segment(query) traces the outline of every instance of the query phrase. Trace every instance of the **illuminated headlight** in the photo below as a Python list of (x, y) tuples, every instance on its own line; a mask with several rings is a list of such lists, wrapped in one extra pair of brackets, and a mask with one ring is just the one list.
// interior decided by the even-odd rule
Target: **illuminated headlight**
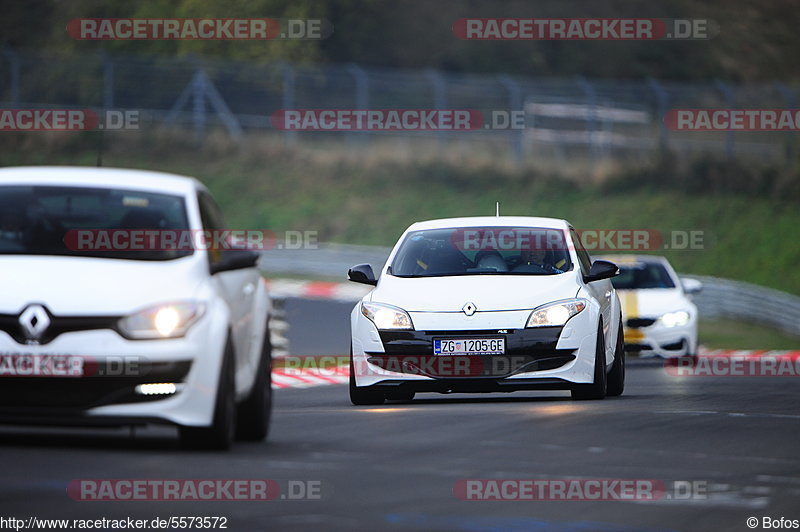
[(361, 307), (362, 314), (375, 324), (376, 328), (380, 330), (394, 329), (397, 330), (413, 330), (414, 328), (410, 317), (407, 312), (399, 308), (387, 304), (362, 302)]
[(586, 308), (586, 301), (582, 299), (572, 299), (547, 304), (534, 310), (529, 317), (525, 328), (551, 326), (563, 326), (570, 319)]
[(118, 324), (118, 328), (123, 336), (130, 339), (156, 339), (175, 338), (184, 336), (191, 325), (201, 317), (205, 309), (203, 304), (191, 302), (181, 302), (160, 305), (148, 308), (121, 319)]
[(689, 321), (690, 316), (688, 312), (684, 311), (673, 312), (664, 314), (660, 318), (661, 323), (666, 327), (674, 327), (679, 326), (686, 325)]

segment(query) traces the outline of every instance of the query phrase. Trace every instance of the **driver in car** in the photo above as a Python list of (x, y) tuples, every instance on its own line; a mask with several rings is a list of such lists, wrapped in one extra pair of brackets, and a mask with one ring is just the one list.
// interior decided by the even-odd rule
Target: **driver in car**
[(542, 270), (546, 273), (564, 273), (564, 271), (552, 264), (548, 259), (548, 252), (540, 248), (536, 247), (532, 249), (521, 249), (520, 262), (513, 270), (521, 272)]

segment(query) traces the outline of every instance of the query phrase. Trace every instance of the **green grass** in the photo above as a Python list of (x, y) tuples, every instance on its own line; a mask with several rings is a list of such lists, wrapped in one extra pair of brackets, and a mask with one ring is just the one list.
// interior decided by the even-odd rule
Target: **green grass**
[[(555, 174), (534, 165), (516, 169), (505, 160), (455, 149), (437, 155), (429, 148), (416, 154), (406, 146), (393, 150), (370, 144), (358, 151), (335, 144), (286, 149), (278, 138), (256, 138), (241, 148), (222, 138), (213, 138), (200, 149), (180, 135), (125, 132), (107, 136), (104, 165), (162, 170), (196, 176), (210, 188), (228, 215), (228, 225), (233, 228), (318, 231), (319, 241), (391, 246), (406, 226), (415, 221), (440, 217), (493, 214), (495, 201), (500, 201), (503, 214), (550, 216), (569, 219), (578, 229), (648, 229), (668, 234), (672, 231), (704, 231), (704, 249), (662, 251), (680, 272), (733, 278), (800, 294), (800, 247), (794, 237), (800, 224), (800, 210), (792, 195), (769, 192), (728, 192), (716, 166), (711, 191), (700, 182), (690, 186), (693, 168), (687, 169), (685, 163), (644, 168), (607, 168), (604, 175), (581, 177)], [(31, 134), (3, 137), (9, 141), (0, 148), (0, 164), (96, 164), (96, 136)], [(695, 192), (686, 192), (677, 186), (658, 185), (673, 178)], [(740, 169), (737, 179), (740, 187), (746, 185), (748, 173)]]
[(768, 350), (800, 350), (800, 338), (791, 336), (776, 330), (758, 325), (730, 320), (705, 320), (701, 319), (699, 325), (699, 339), (701, 344), (708, 348), (721, 349), (734, 349), (745, 350), (749, 349)]

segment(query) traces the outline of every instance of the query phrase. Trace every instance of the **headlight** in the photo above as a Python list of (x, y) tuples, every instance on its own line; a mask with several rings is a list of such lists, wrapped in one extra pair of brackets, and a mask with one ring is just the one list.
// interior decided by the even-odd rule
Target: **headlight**
[(124, 337), (131, 339), (151, 339), (174, 338), (184, 336), (191, 325), (201, 317), (205, 309), (204, 304), (192, 302), (180, 302), (160, 305), (145, 309), (121, 319), (118, 323), (118, 328)]
[(414, 328), (410, 317), (407, 312), (399, 308), (387, 304), (362, 302), (361, 307), (362, 314), (375, 324), (378, 330), (397, 329), (413, 330)]
[(583, 299), (572, 299), (547, 304), (534, 310), (531, 314), (526, 324), (526, 328), (549, 326), (562, 326), (570, 319), (582, 311), (586, 306), (586, 301)]
[(676, 312), (666, 313), (660, 317), (660, 320), (663, 325), (667, 327), (674, 327), (679, 326), (686, 325), (689, 321), (690, 316), (688, 312), (684, 311), (678, 311)]

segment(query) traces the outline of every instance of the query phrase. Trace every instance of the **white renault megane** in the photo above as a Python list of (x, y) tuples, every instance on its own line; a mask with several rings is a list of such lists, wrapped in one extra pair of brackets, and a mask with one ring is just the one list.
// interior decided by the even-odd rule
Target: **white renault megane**
[(352, 343), (350, 397), (355, 405), (381, 404), (386, 399), (411, 400), (417, 392), (491, 392), (550, 389), (570, 390), (575, 399), (598, 399), (623, 393), (625, 372), (620, 302), (609, 279), (619, 273), (615, 264), (604, 261), (592, 262), (574, 229), (563, 219), (497, 216), (434, 220), (413, 224), (402, 234), (377, 280), (369, 264), (354, 266), (348, 273), (349, 280), (375, 286), (354, 308), (350, 318)]
[[(153, 172), (99, 168), (30, 167), (0, 169), (0, 338), (0, 423), (107, 425), (134, 425), (155, 422), (179, 426), (183, 442), (189, 446), (227, 448), (234, 436), (258, 441), (267, 435), (271, 405), (269, 332), (267, 326), (271, 303), (256, 266), (257, 252), (233, 247), (221, 249), (171, 245), (138, 245), (148, 233), (155, 239), (224, 231), (220, 210), (205, 187), (194, 179)], [(77, 245), (98, 236), (94, 245)]]

